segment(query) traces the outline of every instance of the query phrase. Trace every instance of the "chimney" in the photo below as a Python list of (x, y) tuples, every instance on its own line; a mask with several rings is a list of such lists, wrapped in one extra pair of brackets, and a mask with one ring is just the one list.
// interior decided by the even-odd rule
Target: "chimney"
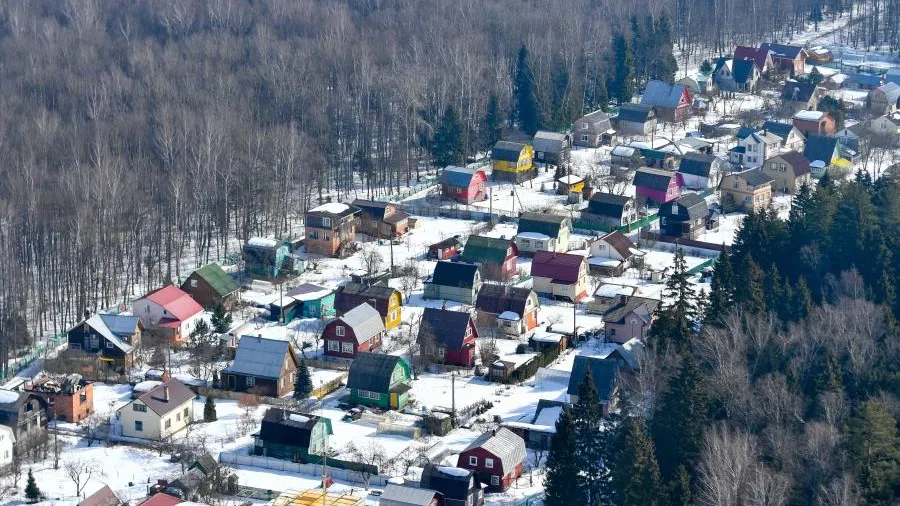
[(624, 305), (625, 304), (627, 304), (628, 299), (627, 295), (623, 294), (620, 294), (620, 303)]
[(261, 341), (262, 337), (262, 334), (260, 333), (258, 333), (257, 337), (258, 341)]
[(492, 436), (496, 436), (497, 432), (496, 429), (493, 429), (492, 432)]
[(166, 402), (170, 401), (169, 400), (169, 386), (164, 384), (162, 387), (162, 400)]

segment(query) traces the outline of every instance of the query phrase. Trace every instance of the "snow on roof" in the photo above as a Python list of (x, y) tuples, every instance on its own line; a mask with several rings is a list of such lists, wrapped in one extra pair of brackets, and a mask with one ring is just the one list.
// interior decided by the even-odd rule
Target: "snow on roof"
[(277, 247), (278, 243), (276, 240), (268, 238), (256, 237), (252, 237), (247, 241), (247, 245), (251, 246), (268, 248), (272, 248)]
[(597, 288), (594, 294), (596, 297), (613, 298), (622, 295), (627, 295), (629, 296), (634, 295), (635, 287), (631, 286), (615, 284), (605, 284)]
[(587, 262), (591, 265), (606, 267), (616, 267), (620, 265), (622, 261), (614, 259), (603, 257), (589, 257)]
[(12, 403), (18, 401), (19, 397), (19, 393), (14, 391), (8, 390), (0, 390), (0, 404), (7, 404)]
[(549, 332), (542, 330), (540, 331), (536, 331), (531, 339), (537, 342), (548, 343), (559, 343), (564, 336), (562, 334), (554, 332)]
[(827, 165), (824, 161), (820, 160), (815, 160), (810, 163), (810, 166), (816, 168), (823, 168), (827, 166)]
[(470, 473), (469, 470), (456, 467), (446, 466), (437, 466), (437, 468), (440, 472), (451, 476), (460, 477), (468, 477)]
[(157, 386), (161, 385), (163, 383), (160, 381), (151, 380), (147, 380), (138, 383), (133, 387), (133, 391), (136, 392), (143, 393), (151, 390)]
[(524, 353), (518, 354), (514, 353), (512, 354), (508, 354), (501, 356), (498, 360), (494, 362), (494, 365), (503, 366), (505, 365), (504, 362), (512, 363), (516, 368), (527, 363), (539, 355), (536, 353)]
[(516, 313), (512, 311), (505, 311), (501, 313), (500, 313), (497, 318), (505, 320), (511, 320), (516, 321), (520, 320), (520, 316)]
[(538, 416), (534, 421), (534, 425), (541, 425), (554, 427), (562, 411), (562, 407), (558, 406), (548, 407), (541, 410)]
[(558, 179), (558, 181), (564, 184), (575, 184), (579, 182), (583, 181), (583, 178), (577, 175), (569, 174), (570, 175), (563, 176)]
[(334, 202), (323, 204), (310, 210), (310, 212), (323, 212), (333, 214), (340, 214), (347, 211), (350, 207), (345, 204)]
[(629, 157), (633, 155), (636, 149), (629, 147), (620, 145), (615, 147), (611, 152), (611, 155), (616, 156)]
[(517, 237), (525, 239), (547, 240), (551, 238), (547, 235), (535, 232), (523, 232), (518, 234), (517, 233)]
[(290, 413), (292, 414), (289, 414), (289, 419), (300, 423), (308, 423), (310, 420), (310, 418), (299, 414), (294, 413)]
[(125, 353), (129, 353), (133, 348), (113, 333), (106, 324), (99, 314), (95, 314), (90, 318), (86, 322), (89, 326), (103, 336), (109, 342)]
[(797, 112), (793, 118), (806, 121), (818, 121), (823, 117), (825, 113), (821, 111), (807, 110)]

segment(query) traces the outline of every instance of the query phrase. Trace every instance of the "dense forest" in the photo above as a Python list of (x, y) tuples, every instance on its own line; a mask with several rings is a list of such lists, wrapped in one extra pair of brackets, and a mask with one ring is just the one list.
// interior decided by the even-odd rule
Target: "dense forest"
[[(900, 266), (900, 178), (891, 171), (873, 183), (864, 173), (841, 185), (824, 178), (813, 193), (805, 187), (793, 204), (789, 221), (779, 220), (771, 210), (746, 216), (731, 255), (722, 255), (716, 263), (711, 294), (697, 293), (686, 277), (682, 259), (667, 284), (668, 303), (659, 313), (639, 376), (628, 384), (623, 418), (600, 438), (583, 437), (578, 429), (584, 407), (578, 404), (560, 420), (548, 461), (547, 506), (566, 504), (563, 494), (552, 496), (565, 476), (577, 476), (564, 486), (591, 498), (592, 477), (608, 475), (609, 490), (600, 490), (598, 504), (629, 506), (696, 504), (714, 506), (763, 505), (893, 505), (900, 499), (900, 441), (897, 422), (900, 414), (900, 327), (895, 317), (900, 306), (896, 284)], [(604, 472), (583, 463), (600, 459), (610, 464)], [(575, 463), (557, 464), (560, 453), (576, 454)], [(574, 473), (557, 473), (553, 466), (576, 466)]]

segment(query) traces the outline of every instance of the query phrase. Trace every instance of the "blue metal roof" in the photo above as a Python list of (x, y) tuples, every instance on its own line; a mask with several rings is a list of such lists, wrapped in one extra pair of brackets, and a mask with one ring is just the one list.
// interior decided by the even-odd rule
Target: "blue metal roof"
[(448, 166), (442, 171), (441, 178), (441, 182), (456, 187), (468, 187), (477, 169), (470, 169), (452, 166)]
[(127, 315), (99, 314), (100, 318), (113, 334), (119, 336), (131, 336), (135, 334), (139, 320), (138, 316)]

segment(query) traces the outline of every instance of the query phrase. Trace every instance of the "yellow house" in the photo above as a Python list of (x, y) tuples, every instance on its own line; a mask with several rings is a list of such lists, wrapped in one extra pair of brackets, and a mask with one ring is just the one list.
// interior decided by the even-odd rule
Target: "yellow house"
[(739, 172), (731, 173), (724, 176), (720, 184), (720, 201), (724, 211), (729, 212), (741, 211), (746, 212), (753, 211), (758, 212), (768, 207), (772, 199), (772, 184), (775, 180), (760, 168), (755, 168)]
[(169, 438), (187, 427), (194, 418), (193, 405), (194, 393), (186, 386), (177, 379), (172, 379), (152, 389), (118, 410), (118, 416), (123, 436), (161, 441)]
[(492, 178), (496, 181), (508, 181), (518, 183), (532, 179), (537, 175), (533, 162), (534, 154), (532, 146), (520, 143), (507, 141), (498, 141), (492, 149), (491, 157), (493, 172)]
[(584, 190), (585, 182), (583, 178), (577, 175), (569, 174), (570, 175), (563, 176), (557, 179), (557, 193), (561, 195), (567, 195), (573, 192), (580, 193)]
[(389, 297), (388, 302), (388, 310), (387, 315), (385, 318), (385, 328), (390, 329), (399, 325), (402, 319), (402, 298), (400, 292), (395, 290)]
[(338, 290), (335, 301), (335, 308), (339, 314), (345, 313), (364, 303), (368, 303), (376, 308), (383, 320), (386, 330), (396, 327), (402, 321), (402, 293), (382, 282), (372, 284), (349, 282)]

